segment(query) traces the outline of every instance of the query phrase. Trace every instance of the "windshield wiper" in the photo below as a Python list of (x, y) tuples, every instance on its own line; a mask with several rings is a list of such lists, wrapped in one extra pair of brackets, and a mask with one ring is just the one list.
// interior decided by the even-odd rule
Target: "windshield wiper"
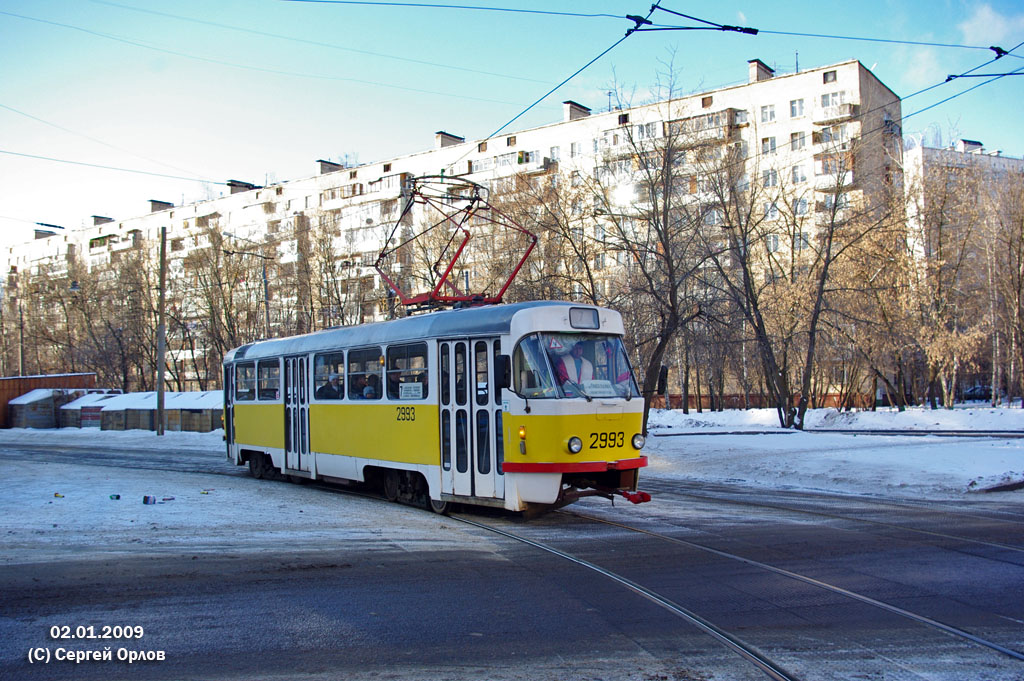
[(583, 389), (581, 385), (567, 378), (564, 382), (567, 383), (576, 388), (581, 395), (585, 397), (588, 402), (591, 402), (593, 398)]

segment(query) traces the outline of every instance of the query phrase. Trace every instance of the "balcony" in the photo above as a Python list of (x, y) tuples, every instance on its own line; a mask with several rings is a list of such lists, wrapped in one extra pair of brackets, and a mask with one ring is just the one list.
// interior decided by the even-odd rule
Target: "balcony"
[(816, 125), (827, 125), (848, 120), (858, 115), (859, 111), (859, 104), (855, 103), (843, 103), (836, 105), (816, 108), (812, 117), (812, 122)]

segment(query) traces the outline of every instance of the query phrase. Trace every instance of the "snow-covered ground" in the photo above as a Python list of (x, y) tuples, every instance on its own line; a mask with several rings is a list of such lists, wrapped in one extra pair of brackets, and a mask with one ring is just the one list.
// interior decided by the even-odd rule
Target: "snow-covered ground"
[[(279, 531), (294, 548), (315, 547), (325, 541), (372, 539), (377, 546), (411, 549), (429, 540), (435, 549), (440, 537), (453, 544), (472, 541), (479, 550), (481, 539), (462, 536), (466, 531), (429, 514), (409, 514), (407, 508), (300, 486), (256, 480), (244, 474), (234, 476), (37, 462), (30, 457), (3, 455), (19, 444), (138, 449), (141, 460), (152, 450), (208, 453), (212, 458), (223, 457), (224, 446), (220, 430), (208, 434), (170, 432), (161, 438), (148, 431), (103, 431), (71, 428), (58, 430), (0, 429), (0, 474), (5, 482), (0, 500), (0, 562), (9, 563), (54, 559), (71, 553), (141, 551), (244, 549), (257, 536), (265, 539)], [(982, 500), (1024, 505), (1024, 490), (981, 494), (983, 488), (1024, 480), (1024, 439), (847, 434), (782, 430), (772, 410), (684, 413), (676, 411), (652, 411), (650, 436), (645, 452), (651, 460), (640, 481), (664, 479), (726, 483), (773, 489), (800, 489), (887, 497)], [(994, 430), (1024, 432), (1024, 409), (963, 408), (951, 411), (912, 410), (846, 413), (823, 409), (810, 414), (809, 427), (855, 430)], [(143, 496), (154, 496), (157, 504), (142, 504)]]
[[(652, 412), (649, 444), (645, 453), (651, 458), (647, 476), (713, 482), (725, 482), (771, 488), (820, 490), (840, 493), (904, 497), (959, 499), (970, 493), (1024, 480), (1024, 439), (907, 435), (867, 435), (879, 431), (967, 431), (1024, 433), (1024, 410), (965, 405), (953, 410), (912, 409), (845, 412), (829, 409), (808, 411), (807, 432), (780, 429), (775, 410), (765, 409), (699, 413), (662, 410)], [(1006, 493), (1001, 497), (1008, 502), (1024, 503), (1024, 491)], [(855, 431), (851, 433), (831, 433), (822, 430)]]

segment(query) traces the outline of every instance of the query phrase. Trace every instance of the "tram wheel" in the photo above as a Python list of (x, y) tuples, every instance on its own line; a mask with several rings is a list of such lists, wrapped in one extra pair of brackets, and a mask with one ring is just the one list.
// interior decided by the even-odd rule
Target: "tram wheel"
[(263, 479), (265, 471), (262, 458), (263, 454), (254, 454), (249, 457), (248, 465), (250, 473), (255, 479)]
[(397, 501), (399, 496), (400, 481), (398, 471), (393, 470), (389, 470), (385, 473), (384, 482), (384, 494), (387, 500), (393, 502)]
[(447, 515), (450, 511), (450, 504), (448, 501), (429, 499), (428, 497), (428, 508), (435, 513), (442, 515)]

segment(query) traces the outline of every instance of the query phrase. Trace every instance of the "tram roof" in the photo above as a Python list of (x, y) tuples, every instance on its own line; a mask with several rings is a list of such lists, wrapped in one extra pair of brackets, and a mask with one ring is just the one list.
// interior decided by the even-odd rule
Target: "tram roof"
[(544, 307), (594, 307), (590, 305), (561, 301), (534, 301), (528, 302), (474, 307), (441, 311), (394, 320), (371, 323), (348, 327), (339, 327), (297, 336), (259, 341), (229, 351), (224, 358), (225, 362), (247, 359), (299, 354), (335, 347), (353, 347), (402, 341), (465, 336), (501, 335), (509, 332), (513, 316), (520, 311)]

